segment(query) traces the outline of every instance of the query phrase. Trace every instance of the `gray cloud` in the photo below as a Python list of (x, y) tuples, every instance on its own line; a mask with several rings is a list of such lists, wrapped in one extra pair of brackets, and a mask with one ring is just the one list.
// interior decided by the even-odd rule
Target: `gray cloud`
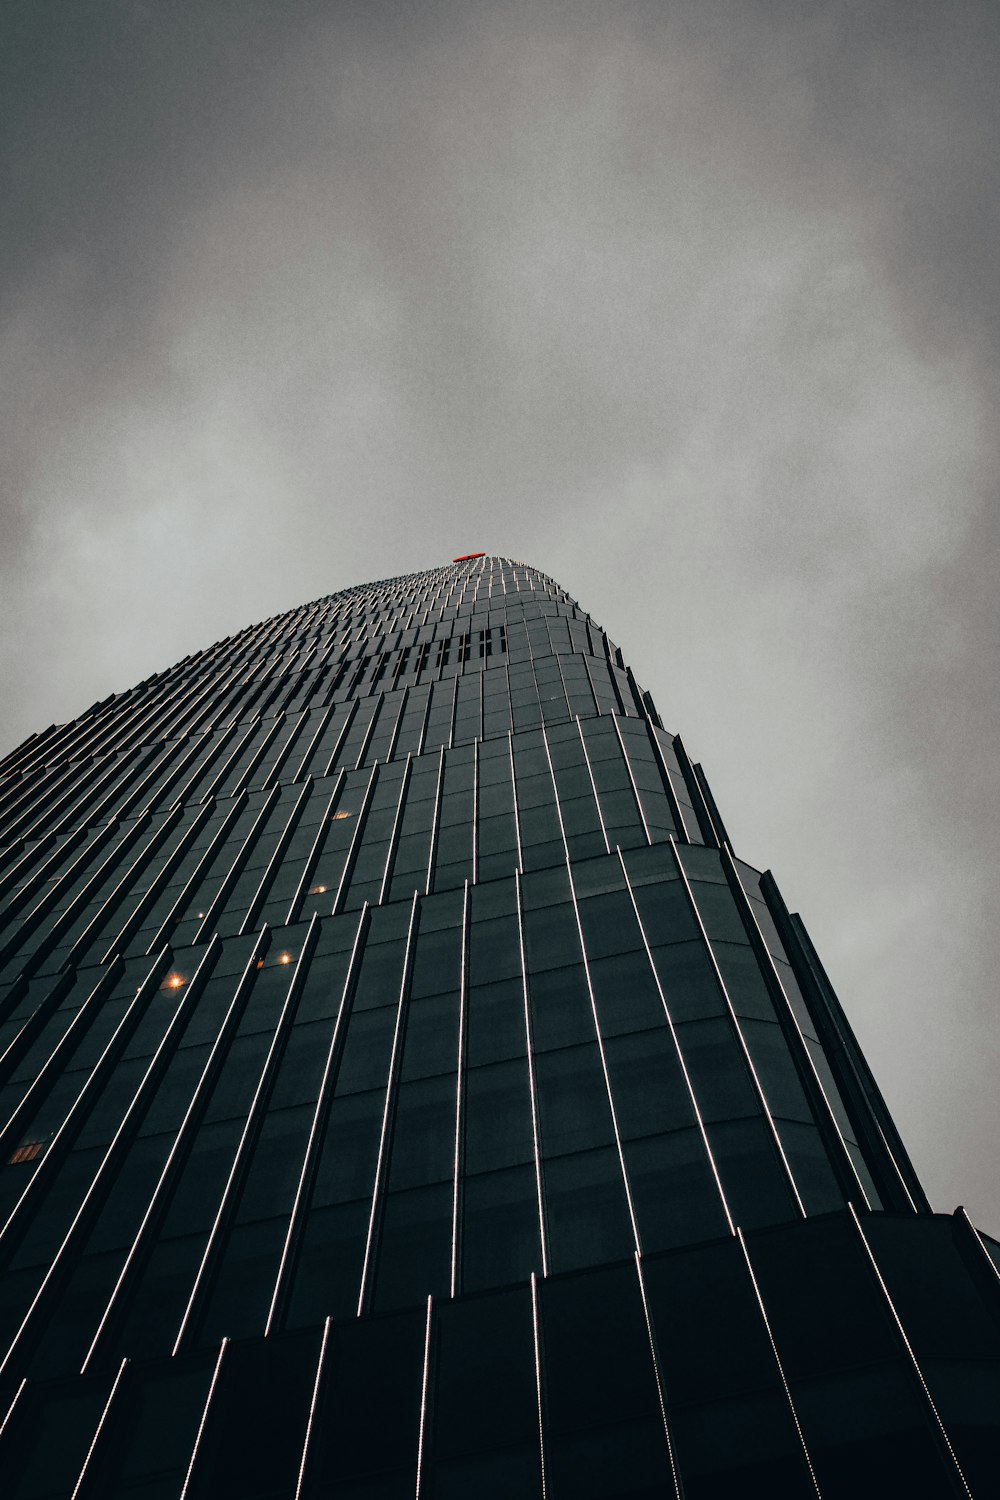
[(5, 6), (5, 285), (0, 291), (4, 498), (2, 580), (8, 744), (249, 621), (360, 580), (431, 565), (468, 548), (504, 552), (546, 567), (606, 624), (708, 772), (740, 853), (774, 871), (812, 929), (935, 1202), (964, 1201), (988, 1229), (1000, 1230), (991, 1105), (1000, 1050), (995, 1000), (997, 450), (991, 421), (998, 395), (996, 12), (986, 5), (494, 5), (150, 4), (51, 2)]

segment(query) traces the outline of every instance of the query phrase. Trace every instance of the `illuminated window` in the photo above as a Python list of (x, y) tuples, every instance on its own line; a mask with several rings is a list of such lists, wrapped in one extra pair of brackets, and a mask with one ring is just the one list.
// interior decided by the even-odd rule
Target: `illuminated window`
[(352, 811), (346, 810), (339, 810), (333, 814), (333, 817), (338, 820), (349, 818), (352, 814)]
[(309, 889), (309, 894), (322, 894), (327, 892), (327, 885), (318, 885)]
[(9, 1162), (12, 1164), (34, 1160), (42, 1151), (44, 1144), (40, 1141), (25, 1141), (20, 1144), (9, 1157)]
[(173, 970), (165, 979), (160, 986), (161, 990), (176, 990), (182, 987), (187, 982), (184, 976)]
[(292, 955), (288, 952), (282, 952), (278, 957), (278, 964), (286, 965), (292, 962)]

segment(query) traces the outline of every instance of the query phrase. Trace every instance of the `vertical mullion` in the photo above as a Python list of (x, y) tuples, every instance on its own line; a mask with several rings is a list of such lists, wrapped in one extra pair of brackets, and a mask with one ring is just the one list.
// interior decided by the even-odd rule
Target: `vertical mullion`
[(642, 941), (647, 961), (664, 1013), (676, 1056), (682, 1073), (697, 1126), (730, 1232), (735, 1234), (735, 1228), (696, 1094), (677, 1034), (671, 1010), (654, 962), (651, 949), (620, 847), (617, 851), (623, 874), (627, 891)]
[(413, 892), (392, 1044), (389, 1059), (378, 1149), (357, 1305), (357, 1317), (369, 1310), (371, 1270), (376, 1236), (382, 1205), (388, 1148), (398, 1089), (398, 1077), (405, 1026), (415, 937), (419, 912), (420, 892)]
[(522, 992), (531, 1116), (540, 1248), (543, 1277), (548, 1275), (549, 1268), (541, 1157), (540, 1137), (531, 1022), (524, 933), (521, 875), (519, 871), (515, 873), (515, 882)]
[(754, 1064), (706, 930), (676, 844), (671, 840), (671, 848), (688, 901), (711, 965), (741, 1052), (749, 1073), (775, 1148), (777, 1152), (799, 1213), (804, 1219), (806, 1212), (765, 1094)]

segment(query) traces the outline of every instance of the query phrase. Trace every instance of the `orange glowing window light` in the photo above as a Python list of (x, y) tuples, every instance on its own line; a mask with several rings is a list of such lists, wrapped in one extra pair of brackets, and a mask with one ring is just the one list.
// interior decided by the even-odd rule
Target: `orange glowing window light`
[(289, 964), (292, 960), (292, 955), (288, 952), (282, 952), (278, 958), (278, 962), (283, 965)]
[(346, 809), (336, 811), (333, 815), (334, 819), (339, 820), (346, 819), (352, 816), (352, 812)]
[(34, 1160), (41, 1152), (43, 1143), (39, 1141), (26, 1141), (19, 1145), (11, 1154), (8, 1160), (12, 1164)]
[(327, 892), (327, 885), (318, 885), (309, 889), (309, 894), (322, 894)]
[(176, 971), (172, 971), (165, 979), (161, 985), (161, 989), (168, 990), (176, 990), (182, 987), (187, 982), (185, 977)]

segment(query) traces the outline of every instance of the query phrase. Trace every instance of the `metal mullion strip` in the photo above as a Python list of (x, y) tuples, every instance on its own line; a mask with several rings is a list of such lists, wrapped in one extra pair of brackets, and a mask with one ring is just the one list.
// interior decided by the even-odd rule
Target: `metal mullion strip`
[(74, 941), (66, 961), (68, 965), (75, 965), (89, 948), (106, 921), (109, 913), (113, 913), (125, 898), (135, 879), (148, 865), (183, 816), (183, 809), (178, 806), (168, 811), (163, 820), (152, 830), (149, 838), (138, 852), (122, 877), (109, 893), (87, 926)]
[[(304, 711), (306, 715), (312, 712), (319, 712), (319, 720), (306, 748), (289, 779), (293, 783), (298, 782), (307, 770), (320, 740), (335, 710), (332, 705), (319, 710), (308, 709)], [(275, 779), (278, 770), (290, 752), (291, 746), (287, 746), (278, 767), (271, 773), (271, 778)], [(329, 774), (329, 766), (323, 771), (322, 776)]]
[(76, 763), (61, 761), (46, 769), (41, 776), (27, 776), (11, 783), (8, 795), (4, 797), (0, 806), (0, 825), (6, 834), (7, 825), (14, 827), (16, 818), (51, 794), (55, 788), (72, 777)]
[[(227, 843), (230, 831), (241, 815), (248, 800), (247, 793), (241, 793), (235, 800), (224, 816), (219, 827), (147, 949), (146, 953), (152, 953), (166, 942), (180, 918), (180, 913), (186, 909), (191, 897), (218, 854), (219, 849)], [(217, 804), (212, 810), (217, 810)]]
[(355, 828), (347, 850), (343, 867), (338, 882), (330, 914), (339, 915), (342, 911), (362, 841), (379, 774), (379, 764), (377, 760), (372, 766), (359, 809)]
[[(33, 974), (62, 936), (101, 889), (108, 875), (120, 861), (119, 856), (135, 842), (146, 829), (150, 820), (148, 816), (142, 816), (130, 827), (64, 910), (57, 917), (52, 927), (39, 944), (27, 957), (24, 968), (25, 974)], [(50, 913), (59, 887), (55, 887), (49, 897), (44, 898), (23, 921), (20, 928), (0, 950), (0, 963), (6, 963), (17, 951), (25, 946), (23, 939), (29, 938), (36, 928)]]
[[(69, 1026), (59, 1039), (48, 1058), (38, 1071), (20, 1102), (5, 1123), (0, 1126), (0, 1157), (8, 1153), (65, 1069), (65, 1065), (124, 971), (124, 962), (118, 958), (100, 978), (90, 994), (79, 1008)], [(68, 991), (75, 976), (67, 973), (60, 982)]]
[(613, 717), (612, 722), (621, 750), (630, 784), (648, 845), (653, 842), (651, 837), (638, 787), (636, 783), (626, 743), (620, 729), (617, 717)]
[(653, 1373), (673, 1484), (674, 1500), (684, 1500), (683, 1484), (677, 1465), (668, 1415), (661, 1368), (661, 1359), (656, 1332), (651, 1316), (645, 1282), (642, 1257), (637, 1250), (634, 1260), (639, 1291), (642, 1304)]
[[(114, 939), (99, 961), (103, 964), (109, 962), (132, 938), (141, 928), (144, 917), (151, 910), (167, 887), (171, 875), (184, 858), (194, 840), (215, 812), (214, 801), (199, 805), (195, 816), (187, 827), (182, 830), (182, 836), (168, 855), (151, 884), (141, 896)], [(182, 816), (182, 810), (177, 808), (177, 817)]]
[(456, 1103), (453, 1172), (451, 1256), (450, 1275), (450, 1298), (457, 1296), (460, 1277), (461, 1251), (462, 1192), (464, 1177), (464, 1141), (465, 1125), (464, 1112), (467, 1057), (467, 1028), (471, 910), (469, 882), (465, 880), (463, 895), (461, 969), (459, 999), (459, 1027), (456, 1068)]
[[(305, 728), (311, 711), (307, 709), (294, 716), (295, 721), (290, 725), (288, 733), (263, 777), (261, 788), (266, 790), (281, 780), (281, 773)], [(288, 716), (281, 716), (277, 722), (283, 724), (288, 724)], [(241, 791), (246, 791), (246, 783), (240, 786)]]
[[(63, 883), (68, 873), (64, 861), (85, 838), (87, 830), (81, 828), (74, 831), (58, 846), (54, 834), (47, 835), (37, 844), (27, 850), (0, 881), (0, 898), (6, 898), (0, 916), (0, 927), (8, 925), (22, 908), (32, 900), (50, 883)], [(74, 863), (74, 868), (80, 861), (78, 856)], [(53, 871), (60, 873), (56, 876), (51, 875)]]
[(960, 1493), (972, 1500), (972, 1492), (966, 1480), (957, 1456), (922, 1371), (920, 1364), (864, 1231), (857, 1210), (849, 1202), (848, 1211), (895, 1327), (898, 1338), (904, 1349), (917, 1382), (927, 1411), (931, 1418), (934, 1434), (947, 1466), (951, 1467), (953, 1481), (957, 1481)]
[(581, 657), (594, 704), (594, 716), (603, 716), (603, 712), (600, 699), (595, 688), (588, 655), (581, 653)]
[(196, 758), (203, 742), (203, 737), (192, 737), (193, 742), (184, 751), (185, 738), (164, 741), (163, 751), (148, 773), (136, 787), (133, 795), (129, 800), (132, 806), (143, 797), (150, 796), (146, 807), (150, 810), (164, 802), (170, 789), (185, 773), (190, 765)]
[(226, 795), (234, 796), (245, 790), (252, 780), (273, 742), (286, 722), (286, 714), (279, 713), (270, 728), (265, 731), (260, 744), (253, 753), (239, 777)]
[(396, 810), (387, 848), (385, 865), (378, 900), (379, 905), (386, 901), (393, 872), (399, 843), (407, 793), (412, 769), (412, 755), (408, 753), (404, 766)]
[[(85, 819), (90, 826), (104, 820), (113, 808), (120, 817), (119, 804), (123, 786), (132, 782), (137, 773), (144, 772), (156, 757), (158, 746), (152, 746), (137, 757), (135, 764), (116, 763), (97, 783), (89, 787), (85, 795), (77, 800), (53, 825), (53, 832), (59, 834), (73, 827), (74, 822)], [(150, 777), (146, 776), (138, 782), (124, 804), (125, 812), (138, 800)], [(100, 800), (95, 801), (96, 794), (100, 794)]]
[[(245, 750), (257, 735), (263, 722), (261, 715), (257, 714), (250, 720), (247, 728), (225, 756), (221, 765), (216, 766), (212, 774), (212, 778), (199, 799), (204, 801), (207, 797), (224, 795), (220, 789)], [(217, 757), (211, 757), (202, 768), (203, 771), (213, 764)], [(226, 741), (236, 732), (237, 726), (232, 725)]]
[(543, 1277), (548, 1275), (548, 1251), (542, 1175), (540, 1138), (535, 1074), (524, 934), (521, 874), (518, 870), (515, 874), (515, 887), (521, 972), (523, 1014), (525, 1033), (533, 1144), (533, 1157), (535, 1170), (539, 1236)]
[(523, 854), (521, 841), (519, 811), (517, 793), (517, 784), (513, 743), (513, 729), (508, 734), (512, 795), (512, 800), (517, 856), (517, 873), (523, 873)]
[(260, 934), (236, 987), (185, 1111), (158, 1179), (83, 1362), (80, 1373), (85, 1374), (98, 1349), (104, 1333), (152, 1247), (178, 1178), (190, 1153), (190, 1148), (219, 1075), (270, 941), (270, 934), (266, 926)]
[(432, 682), (427, 682), (427, 689), (415, 753), (418, 756), (423, 754), (426, 738), (428, 724), (431, 708), (431, 694)]
[(579, 714), (574, 716), (578, 732), (594, 801), (597, 810), (601, 830), (607, 852), (611, 853), (611, 850), (599, 797), (585, 740)]
[(764, 1326), (792, 1420), (798, 1437), (803, 1458), (818, 1500), (822, 1500), (822, 1493), (794, 1401), (773, 1334), (765, 1305), (756, 1277), (742, 1230), (737, 1227), (736, 1234), (761, 1318)]
[(442, 744), (439, 750), (439, 763), (428, 851), (428, 857), (425, 894), (430, 894), (432, 885), (437, 848), (445, 763), (445, 748)]
[(173, 1356), (180, 1353), (190, 1328), (200, 1314), (221, 1259), (223, 1237), (230, 1228), (247, 1176), (273, 1090), (274, 1082), (285, 1051), (319, 935), (319, 916), (314, 914), (302, 946), (262, 1069), (218, 1207), (177, 1333), (172, 1351)]
[(740, 1048), (747, 1067), (774, 1145), (782, 1165), (795, 1202), (802, 1217), (806, 1217), (806, 1212), (757, 1072), (709, 939), (688, 878), (681, 861), (676, 843), (671, 839), (670, 845), (680, 877), (707, 953)]
[(103, 761), (96, 764), (92, 761), (88, 763), (88, 774), (81, 779), (72, 766), (67, 773), (69, 788), (53, 801), (33, 806), (5, 830), (8, 838), (22, 838), (26, 841), (33, 840), (47, 831), (58, 833), (60, 829), (59, 819), (67, 807), (71, 807), (72, 814), (81, 813), (104, 784), (120, 775), (123, 766), (117, 761), (106, 767)]
[[(359, 700), (355, 700), (349, 707), (344, 724), (338, 734), (337, 739), (328, 757), (323, 773), (324, 777), (334, 773), (348, 736), (359, 711)], [(331, 705), (329, 711), (331, 716), (339, 705)]]
[(811, 1092), (821, 1100), (826, 1113), (825, 1128), (816, 1121), (825, 1144), (833, 1144), (839, 1159), (837, 1176), (842, 1178), (842, 1186), (848, 1187), (847, 1198), (854, 1187), (859, 1191), (865, 1207), (872, 1207), (845, 1141), (825, 1088), (811, 1055), (751, 903), (741, 883), (731, 851), (726, 846), (720, 852), (730, 891), (750, 937), (750, 944), (772, 999), (781, 1003), (784, 1022), (782, 1033), (795, 1043), (793, 1056), (797, 1054), (800, 1070), (804, 1072)]
[[(0, 1366), (0, 1379), (4, 1375), (28, 1338), (51, 1296), (57, 1291), (80, 1242), (89, 1232), (118, 1170), (120, 1159), (131, 1142), (165, 1069), (192, 1006), (191, 991), (178, 1007), (130, 1102), (59, 1247), (22, 1321)], [(24, 1200), (23, 1194), (14, 1213)]]
[(979, 1231), (973, 1223), (964, 1207), (960, 1206), (954, 1212), (953, 1217), (961, 1226), (967, 1238), (971, 1239), (975, 1247), (975, 1252), (978, 1262), (991, 1286), (991, 1291), (995, 1292), (1000, 1281), (1000, 1270), (987, 1250)]
[(407, 1012), (415, 935), (418, 921), (420, 892), (413, 892), (392, 1044), (387, 1073), (385, 1094), (363, 1261), (361, 1271), (357, 1308), (358, 1318), (370, 1309), (370, 1279), (376, 1237), (382, 1214), (386, 1172), (398, 1087), (398, 1080)]
[(773, 919), (816, 1028), (817, 1038), (828, 1058), (836, 1058), (840, 1075), (838, 1083), (849, 1111), (863, 1138), (872, 1125), (877, 1133), (876, 1145), (884, 1150), (895, 1176), (882, 1174), (881, 1189), (901, 1187), (908, 1208), (917, 1213), (930, 1213), (930, 1205), (916, 1176), (870, 1069), (800, 918), (789, 913), (769, 872), (761, 877), (761, 893)]
[(264, 1330), (265, 1337), (275, 1332), (287, 1301), (296, 1257), (311, 1201), (312, 1191), (325, 1134), (360, 966), (368, 929), (370, 908), (367, 902), (362, 906), (320, 1083), (300, 1172)]
[[(158, 743), (152, 748), (150, 755), (140, 760), (139, 767), (144, 773), (122, 799), (121, 795), (124, 776), (112, 786), (102, 800), (88, 815), (91, 822), (104, 817), (113, 810), (113, 815), (123, 819), (138, 805), (143, 804), (146, 798), (152, 796), (152, 800), (141, 807), (141, 811), (152, 811), (157, 802), (161, 800), (162, 792), (156, 795), (158, 782), (164, 767), (168, 767), (175, 753), (170, 742)], [(57, 831), (62, 831), (64, 824)]]
[(88, 1470), (105, 1428), (114, 1402), (130, 1362), (128, 1358), (123, 1358), (113, 1381), (105, 1404), (90, 1443), (69, 1500), (80, 1500), (81, 1495), (85, 1494)]
[(139, 1023), (171, 962), (170, 950), (166, 949), (159, 956), (106, 1044), (55, 1134), (36, 1171), (25, 1187), (0, 1230), (0, 1261), (9, 1254), (20, 1232), (22, 1220), (32, 1217), (34, 1200), (43, 1195), (46, 1185), (69, 1151), (106, 1081)]
[[(457, 711), (458, 688), (459, 678), (463, 674), (459, 673), (452, 680), (452, 698), (447, 745), (449, 749), (453, 748)], [(464, 668), (464, 661), (460, 663)]]
[(381, 690), (375, 700), (372, 713), (363, 734), (357, 758), (353, 769), (358, 770), (362, 768), (373, 738), (376, 725), (384, 708), (386, 694)]
[(665, 795), (679, 835), (687, 843), (692, 843), (684, 817), (682, 807), (672, 784), (662, 747), (651, 725), (647, 721), (646, 728), (660, 775)]
[(70, 971), (57, 975), (48, 993), (28, 1016), (0, 1054), (0, 1084), (5, 1083), (12, 1073), (16, 1071), (25, 1055), (73, 986), (76, 975)]
[(302, 1500), (304, 1493), (304, 1484), (310, 1457), (311, 1442), (315, 1428), (321, 1393), (325, 1378), (325, 1370), (332, 1320), (328, 1315), (324, 1321), (323, 1330), (310, 1402), (294, 1496), (294, 1500)]
[(735, 1234), (735, 1228), (695, 1091), (678, 1037), (669, 1004), (661, 983), (620, 847), (616, 846), (616, 850), (651, 974), (658, 993), (697, 1126), (730, 1232)]
[(186, 803), (196, 797), (198, 786), (210, 772), (214, 764), (227, 748), (237, 731), (236, 723), (231, 723), (220, 730), (210, 729), (205, 730), (203, 742), (207, 740), (207, 754), (197, 763), (187, 781), (176, 790), (175, 800)]
[(704, 838), (719, 848), (723, 847), (724, 841), (716, 827), (699, 781), (684, 745), (679, 735), (674, 735), (673, 740), (673, 747), (684, 782), (688, 789), (693, 807)]
[(298, 921), (302, 904), (308, 892), (308, 887), (327, 836), (334, 809), (346, 779), (346, 772), (342, 771), (338, 775), (328, 800), (326, 808), (318, 825), (314, 839), (304, 863), (298, 884), (290, 902), (284, 925), (291, 925)]
[(421, 1379), (420, 1409), (418, 1431), (414, 1500), (421, 1500), (425, 1453), (429, 1423), (429, 1406), (433, 1316), (433, 1297), (429, 1294), (427, 1298), (424, 1344)]
[(536, 1273), (532, 1270), (529, 1281), (531, 1306), (538, 1441), (539, 1447), (539, 1467), (541, 1500), (547, 1500), (547, 1471), (545, 1445), (544, 1384), (543, 1357), (539, 1314), (537, 1280)]
[[(239, 930), (240, 937), (252, 931), (271, 885), (284, 858), (288, 846), (300, 820), (302, 812), (313, 791), (313, 778), (307, 777), (290, 811), (272, 854), (248, 906), (248, 910)], [(280, 789), (276, 786), (269, 793), (230, 868), (194, 939), (196, 944), (218, 919), (243, 871), (246, 859), (258, 841), (273, 809), (280, 804)]]
[(221, 1341), (218, 1355), (211, 1379), (194, 1441), (190, 1458), (178, 1500), (187, 1500), (192, 1478), (199, 1455), (213, 1400), (230, 1342), (229, 1337), (224, 1337)]
[(633, 1236), (635, 1251), (641, 1252), (642, 1247), (612, 1089), (590, 970), (568, 848), (547, 736), (543, 725), (541, 733), (552, 784), (561, 836), (566, 856), (567, 876), (585, 977), (601, 1067), (614, 1133), (621, 1174)]
[(471, 870), (472, 884), (477, 882), (479, 830), (479, 752), (480, 741), (477, 736), (472, 743), (473, 756), (472, 815), (472, 853)]
[(384, 755), (384, 760), (389, 761), (393, 759), (400, 732), (402, 722), (410, 694), (410, 687), (402, 689), (401, 697), (393, 728), (391, 732), (389, 742)]

